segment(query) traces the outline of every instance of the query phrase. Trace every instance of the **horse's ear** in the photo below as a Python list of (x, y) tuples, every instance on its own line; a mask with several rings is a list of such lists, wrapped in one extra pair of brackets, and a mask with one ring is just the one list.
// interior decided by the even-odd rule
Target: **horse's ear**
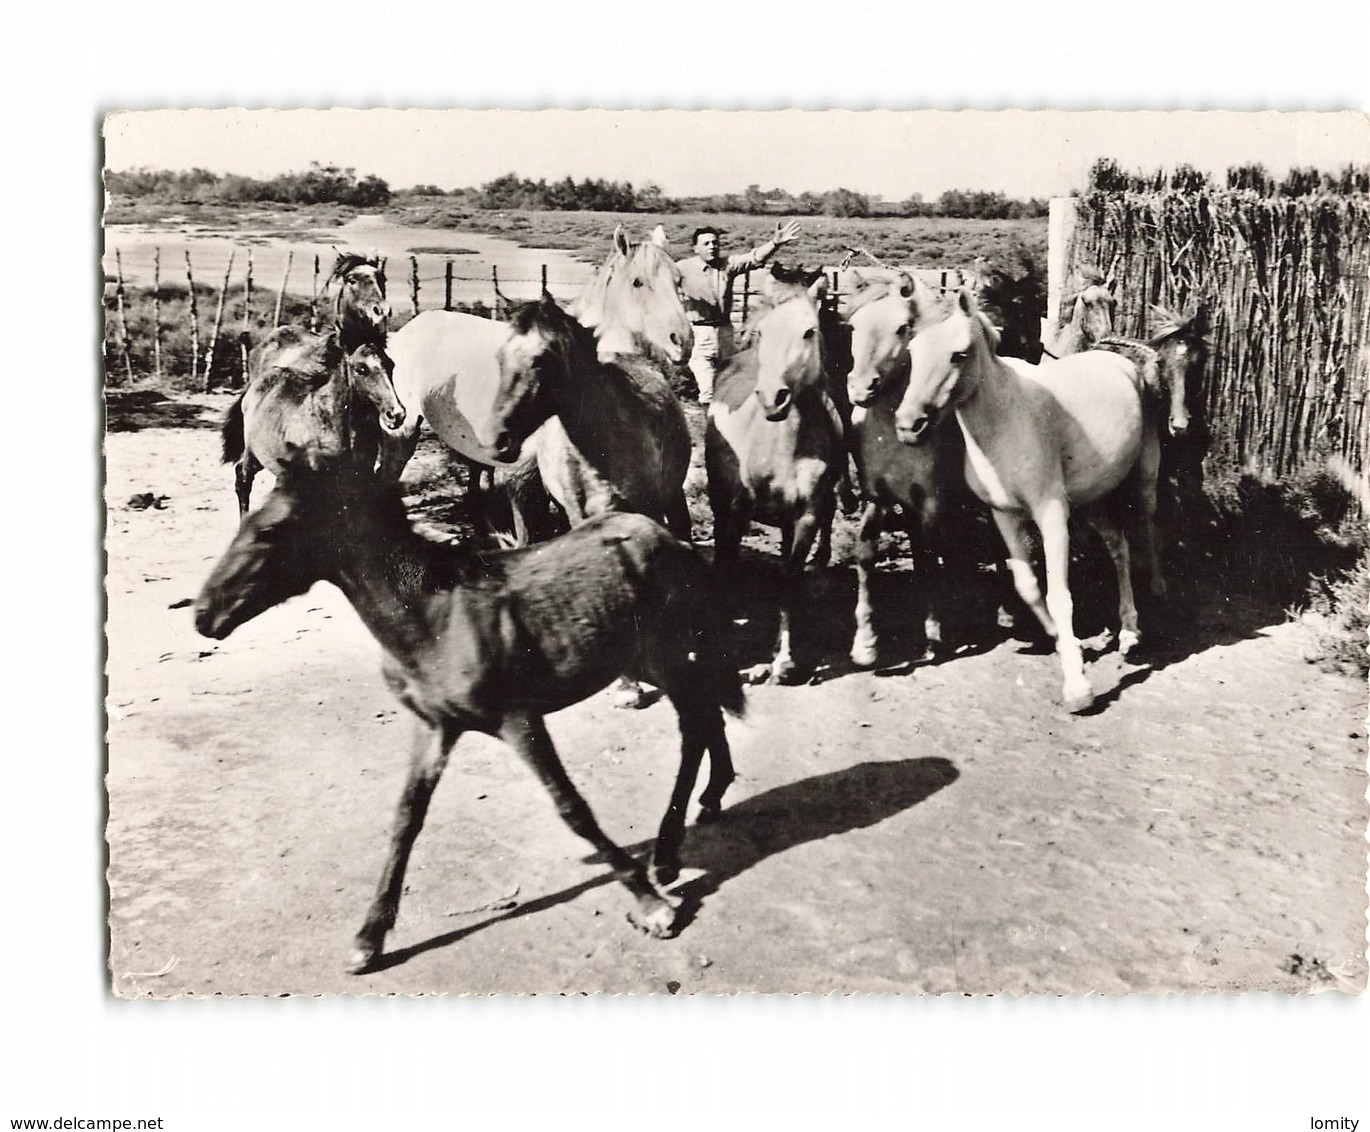
[(620, 224), (616, 226), (613, 236), (613, 242), (615, 248), (619, 254), (626, 257), (629, 253), (630, 245), (628, 238), (623, 226)]
[(960, 310), (969, 316), (979, 313), (979, 308), (972, 289), (968, 286), (963, 285), (957, 292), (957, 303)]
[(808, 286), (808, 293), (813, 300), (817, 302), (822, 302), (826, 297), (828, 293), (828, 280), (825, 274), (820, 272), (817, 278)]
[(667, 244), (667, 237), (663, 226), (658, 224), (652, 233), (650, 239), (653, 244), (664, 248)]
[(915, 295), (917, 282), (912, 275), (902, 270), (897, 277), (897, 280), (900, 296), (905, 299), (912, 299)]

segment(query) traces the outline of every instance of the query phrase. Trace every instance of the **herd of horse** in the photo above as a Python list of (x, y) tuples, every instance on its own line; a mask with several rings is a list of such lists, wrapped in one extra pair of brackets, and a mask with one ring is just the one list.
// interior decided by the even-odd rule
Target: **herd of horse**
[[(396, 916), (408, 857), (453, 745), (469, 729), (501, 737), (550, 790), (563, 821), (604, 855), (636, 903), (629, 919), (654, 937), (674, 933), (679, 899), (667, 890), (679, 871), (686, 812), (705, 753), (711, 762), (699, 820), (717, 817), (733, 772), (722, 713), (743, 713), (743, 680), (729, 654), (724, 600), (750, 523), (780, 531), (779, 626), (768, 675), (778, 683), (797, 676), (790, 630), (811, 550), (827, 560), (838, 498), (860, 489), (853, 663), (870, 667), (879, 654), (870, 587), (881, 532), (897, 513), (907, 529), (930, 657), (945, 650), (941, 611), (958, 553), (945, 516), (986, 504), (1004, 541), (1013, 587), (1057, 645), (1067, 709), (1081, 712), (1093, 703), (1068, 591), (1069, 517), (1078, 513), (1100, 534), (1116, 568), (1120, 651), (1129, 654), (1141, 641), (1129, 548), (1136, 544), (1152, 596), (1166, 593), (1155, 516), (1167, 475), (1197, 466), (1187, 438), (1202, 430), (1203, 316), (1173, 317), (1150, 343), (1112, 335), (1113, 279), (1084, 286), (1041, 365), (998, 355), (998, 334), (969, 288), (945, 298), (900, 270), (862, 273), (833, 304), (824, 273), (771, 268), (741, 349), (718, 379), (705, 426), (703, 457), (714, 524), (712, 561), (694, 547), (685, 491), (693, 441), (671, 379), (694, 340), (662, 229), (635, 245), (620, 227), (591, 287), (568, 309), (548, 295), (512, 306), (507, 322), (447, 311), (423, 312), (391, 335), (383, 262), (340, 256), (332, 326), (322, 333), (280, 326), (252, 351), (248, 382), (223, 425), (224, 459), (235, 464), (241, 527), (196, 600), (196, 628), (215, 639), (323, 579), (338, 585), (382, 647), (386, 682), (419, 723), (379, 887), (355, 941), (349, 969), (374, 969)], [(621, 703), (641, 698), (640, 680), (656, 685), (676, 708), (682, 740), (679, 771), (648, 867), (608, 840), (564, 770), (542, 719), (618, 680)], [(538, 479), (571, 528), (542, 542), (515, 507), (516, 547), (496, 551), (432, 540), (410, 525), (399, 484), (423, 423), (469, 465), (468, 492), (501, 474)], [(275, 489), (255, 511), (250, 508), (252, 478), (261, 467), (276, 475)], [(1044, 596), (1032, 565), (1032, 526), (1039, 532), (1047, 582)]]

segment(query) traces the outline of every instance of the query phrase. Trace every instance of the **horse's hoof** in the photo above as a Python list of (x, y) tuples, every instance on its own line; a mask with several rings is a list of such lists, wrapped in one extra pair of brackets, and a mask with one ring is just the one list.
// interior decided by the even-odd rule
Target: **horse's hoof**
[(771, 667), (766, 664), (757, 664), (743, 670), (740, 675), (745, 685), (757, 685), (766, 683), (771, 678)]
[(772, 683), (784, 685), (798, 682), (797, 668), (791, 659), (772, 661), (770, 677)]
[(618, 687), (613, 694), (613, 706), (618, 709), (629, 710), (636, 710), (645, 707), (649, 702), (649, 698), (640, 686)]
[(1121, 656), (1126, 657), (1140, 644), (1140, 634), (1133, 630), (1124, 629), (1120, 631), (1118, 638), (1118, 648)]
[(645, 934), (656, 939), (667, 939), (673, 937), (675, 922), (675, 908), (663, 897), (652, 903), (650, 907), (640, 904), (638, 909), (627, 914), (628, 921)]
[(718, 821), (721, 816), (721, 804), (709, 803), (701, 800), (699, 813), (696, 820), (696, 824), (701, 825), (711, 824)]
[(1083, 692), (1064, 696), (1064, 702), (1068, 712), (1072, 714), (1078, 714), (1089, 710), (1095, 702), (1095, 698), (1091, 689), (1087, 689)]
[(878, 644), (874, 641), (857, 640), (853, 643), (849, 656), (854, 665), (861, 668), (873, 667), (876, 663), (878, 658)]
[(345, 970), (350, 974), (361, 974), (371, 970), (381, 956), (380, 946), (358, 941), (354, 946), (349, 955)]

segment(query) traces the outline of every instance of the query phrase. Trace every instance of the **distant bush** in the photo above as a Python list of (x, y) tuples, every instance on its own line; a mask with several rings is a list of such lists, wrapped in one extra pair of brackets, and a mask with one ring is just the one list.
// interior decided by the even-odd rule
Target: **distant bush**
[(127, 171), (105, 170), (105, 184), (111, 194), (173, 202), (192, 203), (222, 202), (227, 203), (268, 202), (284, 204), (341, 204), (359, 207), (385, 206), (391, 195), (388, 183), (372, 174), (358, 179), (354, 169), (313, 162), (307, 170), (282, 174), (268, 180), (260, 180), (235, 174), (220, 175), (198, 168), (187, 171), (152, 170), (144, 168)]

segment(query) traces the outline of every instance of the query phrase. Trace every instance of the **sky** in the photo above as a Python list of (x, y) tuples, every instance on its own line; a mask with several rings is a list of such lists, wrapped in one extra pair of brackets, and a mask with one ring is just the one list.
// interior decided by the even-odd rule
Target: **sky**
[(750, 184), (796, 192), (842, 187), (894, 200), (920, 193), (930, 200), (949, 188), (1000, 191), (1011, 197), (1058, 197), (1082, 186), (1094, 159), (1112, 156), (1127, 170), (1191, 164), (1221, 175), (1230, 165), (1259, 161), (1278, 176), (1296, 164), (1336, 170), (1348, 163), (1370, 164), (1370, 118), (1362, 112), (1078, 111), (703, 110), (299, 110), (172, 110), (114, 113), (104, 122), (105, 164), (109, 169), (198, 167), (262, 178), (304, 167), (313, 159), (381, 176), (395, 189), (428, 182), (446, 189), (478, 185), (509, 171), (531, 179), (590, 178), (657, 184), (668, 196), (740, 192)]

